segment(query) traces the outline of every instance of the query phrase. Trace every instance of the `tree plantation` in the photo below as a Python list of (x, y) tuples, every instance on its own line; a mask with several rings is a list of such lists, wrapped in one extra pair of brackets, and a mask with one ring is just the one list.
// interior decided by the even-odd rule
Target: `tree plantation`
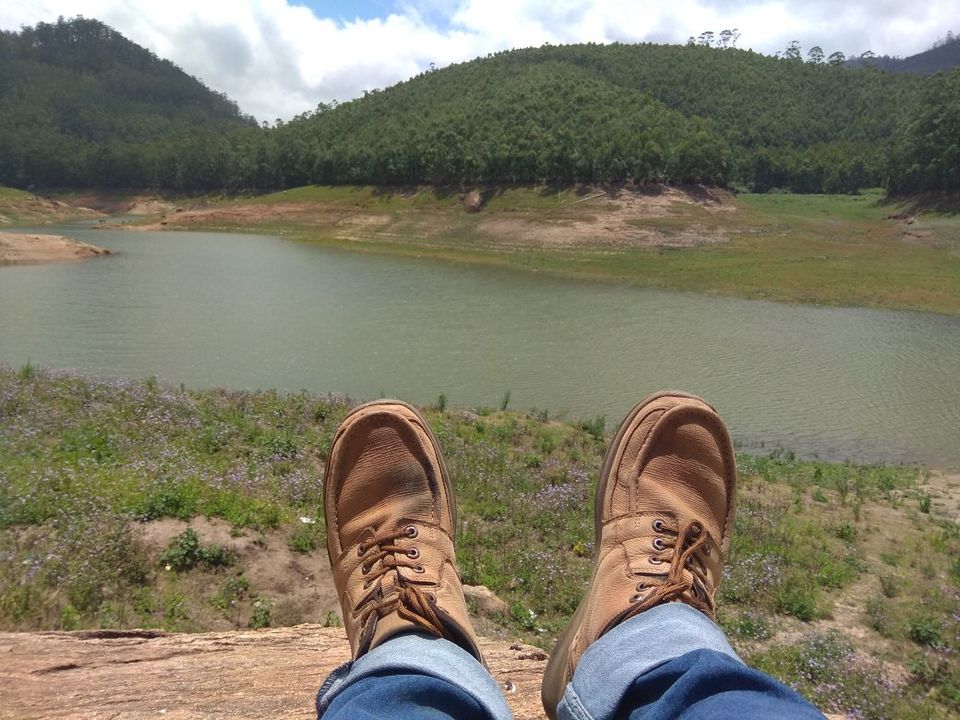
[(671, 45), (575, 45), (509, 51), (431, 72), (352, 101), (321, 106), (268, 128), (243, 115), (234, 103), (95, 20), (77, 19), (0, 34), (0, 185), (52, 187), (81, 186), (154, 188), (187, 193), (214, 190), (271, 190), (310, 184), (415, 184), (697, 182), (766, 191), (845, 192), (881, 185), (898, 192), (960, 189), (960, 70), (925, 77), (828, 62), (816, 51), (805, 63), (799, 53), (774, 58), (734, 47), (734, 43)]

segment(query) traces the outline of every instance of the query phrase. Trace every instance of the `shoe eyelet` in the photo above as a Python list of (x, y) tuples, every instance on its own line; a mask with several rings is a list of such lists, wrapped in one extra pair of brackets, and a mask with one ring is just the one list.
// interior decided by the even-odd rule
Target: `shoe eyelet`
[(366, 575), (370, 572), (371, 568), (372, 567), (367, 564), (363, 564), (361, 567), (361, 571), (362, 575)]
[(412, 539), (418, 537), (418, 529), (414, 526), (411, 525), (404, 528), (404, 532), (405, 536)]
[(702, 526), (698, 523), (692, 523), (691, 527), (691, 531), (695, 537), (699, 536), (703, 530)]
[(643, 580), (636, 585), (635, 589), (638, 593), (644, 590), (645, 586), (643, 582)]
[(643, 593), (636, 593), (629, 598), (629, 602), (630, 604), (634, 604), (640, 601), (643, 597)]
[(418, 564), (418, 565), (414, 567), (414, 572), (419, 573), (421, 574), (425, 572), (425, 568), (422, 564)]
[(655, 532), (661, 532), (665, 530), (665, 525), (661, 519), (655, 519), (652, 524), (652, 527)]
[(419, 549), (415, 547), (410, 547), (406, 552), (407, 556), (412, 559), (416, 559), (420, 557), (420, 553)]
[(368, 589), (371, 585), (373, 583), (369, 580), (365, 580), (363, 584), (363, 588), (364, 590)]
[(663, 564), (663, 560), (655, 556), (651, 556), (649, 560), (650, 563), (656, 565)]
[(363, 556), (366, 552), (366, 547), (364, 544), (360, 544), (357, 549), (358, 551), (358, 556)]
[(652, 542), (653, 548), (659, 551), (663, 551), (665, 549), (665, 545), (663, 541), (660, 537), (655, 537)]

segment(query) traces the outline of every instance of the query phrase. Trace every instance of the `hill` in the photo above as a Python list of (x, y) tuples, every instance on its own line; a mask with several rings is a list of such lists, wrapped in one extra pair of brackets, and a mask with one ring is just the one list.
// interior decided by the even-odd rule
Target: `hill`
[(942, 40), (926, 51), (904, 58), (885, 56), (879, 56), (867, 60), (860, 58), (853, 58), (846, 63), (851, 67), (863, 67), (868, 64), (873, 67), (892, 72), (903, 72), (924, 75), (928, 75), (939, 72), (947, 72), (956, 68), (960, 68), (960, 36), (954, 36), (952, 31)]
[(324, 107), (277, 130), (276, 142), (297, 149), (300, 162), (284, 164), (282, 184), (365, 182), (408, 183), (435, 182), (600, 182), (641, 181), (740, 183), (762, 192), (777, 186), (800, 192), (844, 191), (881, 183), (885, 173), (885, 156), (903, 109), (911, 103), (920, 81), (908, 76), (788, 61), (740, 50), (691, 46), (614, 44), (564, 46), (510, 51), (430, 73), (335, 108)]
[(14, 186), (149, 187), (189, 193), (212, 190), (274, 190), (311, 184), (434, 185), (446, 186), (595, 183), (704, 183), (766, 192), (778, 188), (802, 193), (847, 192), (883, 184), (905, 192), (960, 188), (953, 165), (952, 125), (929, 124), (929, 118), (953, 116), (952, 99), (933, 78), (773, 57), (733, 48), (644, 44), (548, 46), (504, 52), (430, 72), (340, 105), (322, 105), (274, 128), (261, 128), (241, 115), (234, 104), (95, 20), (76, 19), (0, 35), (0, 183)]
[(147, 167), (162, 168), (162, 160), (140, 147), (154, 140), (180, 144), (193, 133), (204, 130), (220, 132), (252, 123), (229, 98), (213, 91), (166, 60), (157, 57), (97, 20), (78, 18), (67, 21), (62, 18), (53, 24), (41, 23), (17, 33), (0, 31), (0, 176), (4, 183), (23, 187), (32, 184), (49, 186), (99, 184), (109, 177), (111, 184), (140, 184)]

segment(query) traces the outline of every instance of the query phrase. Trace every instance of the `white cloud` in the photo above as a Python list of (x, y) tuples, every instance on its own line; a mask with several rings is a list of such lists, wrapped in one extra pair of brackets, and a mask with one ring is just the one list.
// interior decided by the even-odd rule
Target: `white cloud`
[(905, 4), (898, 0), (738, 0), (678, 0), (654, 3), (634, 0), (398, 0), (392, 13), (379, 18), (346, 22), (318, 16), (308, 8), (282, 0), (164, 0), (5, 0), (0, 10), (0, 27), (7, 29), (77, 14), (98, 18), (237, 101), (243, 110), (263, 120), (289, 117), (336, 98), (342, 100), (409, 78), (434, 63), (441, 66), (503, 49), (574, 42), (682, 42), (690, 35), (736, 27), (742, 32), (740, 46), (771, 53), (795, 39), (805, 48), (818, 44), (828, 53), (838, 49), (848, 53), (871, 49), (879, 53), (907, 55), (923, 50), (949, 30), (960, 31), (960, 4), (950, 0)]

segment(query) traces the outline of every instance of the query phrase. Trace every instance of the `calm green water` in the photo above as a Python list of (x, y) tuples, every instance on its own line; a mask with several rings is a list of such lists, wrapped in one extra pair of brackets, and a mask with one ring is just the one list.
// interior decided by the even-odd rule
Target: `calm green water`
[(155, 376), (170, 383), (335, 392), (366, 399), (384, 394), (426, 403), (444, 392), (452, 406), (497, 405), (509, 389), (512, 409), (545, 408), (572, 418), (604, 414), (611, 428), (637, 399), (656, 388), (677, 387), (703, 394), (721, 410), (741, 448), (781, 446), (824, 458), (921, 462), (935, 467), (960, 468), (960, 319), (902, 312), (794, 306), (560, 280), (531, 274), (337, 252), (259, 236), (189, 233), (131, 233), (70, 229), (66, 233), (115, 250), (116, 256), (75, 264), (0, 268), (0, 361), (15, 366), (27, 362), (105, 376)]

